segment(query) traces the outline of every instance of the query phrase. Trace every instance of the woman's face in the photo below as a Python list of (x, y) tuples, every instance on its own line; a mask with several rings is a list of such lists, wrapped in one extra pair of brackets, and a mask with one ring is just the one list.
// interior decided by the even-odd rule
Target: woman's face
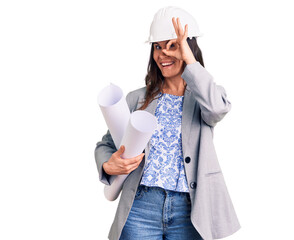
[[(165, 78), (170, 78), (181, 77), (182, 71), (183, 73), (183, 60), (179, 60), (173, 57), (168, 56), (163, 53), (161, 49), (165, 49), (167, 44), (169, 40), (165, 41), (163, 41), (157, 42), (153, 44), (153, 48), (154, 52), (153, 53), (153, 57), (162, 74)], [(173, 44), (170, 46), (170, 50), (171, 50), (175, 47)]]

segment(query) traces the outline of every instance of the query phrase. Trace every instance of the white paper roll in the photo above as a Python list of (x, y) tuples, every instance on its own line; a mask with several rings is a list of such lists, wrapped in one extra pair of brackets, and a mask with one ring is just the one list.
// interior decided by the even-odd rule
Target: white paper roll
[(130, 111), (126, 101), (123, 95), (122, 89), (112, 83), (103, 89), (98, 96), (98, 103), (99, 105), (107, 125), (116, 147), (118, 150), (120, 145), (128, 123), (130, 118)]
[(147, 111), (137, 110), (131, 114), (129, 122), (127, 126), (126, 131), (123, 137), (121, 144), (125, 146), (125, 151), (122, 156), (122, 158), (130, 158), (135, 157), (142, 153), (151, 137), (155, 130), (157, 126), (157, 122), (156, 117)]
[[(157, 126), (157, 122), (156, 117), (146, 111), (138, 110), (131, 114), (129, 122), (127, 126), (126, 131), (123, 137), (121, 145), (125, 145), (125, 151), (122, 156), (122, 158), (130, 158), (135, 157), (142, 153), (155, 130)], [(122, 188), (124, 182), (128, 175), (118, 175), (114, 180), (110, 186), (105, 186), (104, 191), (105, 197), (110, 201), (114, 201), (119, 195)]]

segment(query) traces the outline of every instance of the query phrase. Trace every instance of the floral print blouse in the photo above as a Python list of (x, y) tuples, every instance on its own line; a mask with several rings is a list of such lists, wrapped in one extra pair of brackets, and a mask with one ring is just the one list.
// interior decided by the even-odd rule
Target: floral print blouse
[(181, 130), (182, 116), (183, 100), (184, 96), (178, 96), (164, 93), (160, 96), (155, 113), (158, 125), (156, 130), (150, 140), (150, 150), (148, 158), (146, 161), (142, 178), (140, 185), (155, 186), (170, 190), (181, 192), (189, 192), (188, 186), (185, 173), (183, 160), (182, 145)]

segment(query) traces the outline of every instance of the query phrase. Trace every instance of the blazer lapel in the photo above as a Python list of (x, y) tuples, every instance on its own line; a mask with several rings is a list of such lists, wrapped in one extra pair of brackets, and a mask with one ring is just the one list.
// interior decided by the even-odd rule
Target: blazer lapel
[[(146, 111), (152, 114), (153, 115), (155, 115), (155, 113), (158, 101), (157, 97), (159, 96), (156, 96), (156, 99), (155, 99), (148, 105), (146, 109), (143, 110)], [(145, 157), (148, 157), (150, 150), (150, 141), (149, 141), (144, 151), (145, 152), (145, 156), (143, 160), (141, 161), (140, 166), (142, 166), (143, 169), (145, 165)]]
[(158, 99), (154, 99), (147, 107), (148, 108), (144, 109), (146, 111), (152, 114), (153, 115), (155, 115), (155, 111), (157, 106)]
[(182, 143), (183, 155), (184, 157), (188, 155), (190, 153), (187, 151), (189, 147), (189, 139), (191, 130), (191, 126), (195, 108), (196, 101), (189, 87), (190, 86), (187, 86), (184, 95), (183, 110), (182, 115)]

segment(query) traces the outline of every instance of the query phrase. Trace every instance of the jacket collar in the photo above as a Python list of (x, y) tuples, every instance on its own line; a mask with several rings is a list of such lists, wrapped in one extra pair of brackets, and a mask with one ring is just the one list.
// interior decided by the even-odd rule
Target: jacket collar
[(190, 86), (187, 86), (184, 95), (183, 110), (182, 115), (182, 142), (183, 156), (185, 157), (190, 155), (189, 151), (188, 153), (189, 145), (189, 140), (191, 131), (191, 127), (195, 109), (196, 101), (196, 100), (191, 91), (189, 87)]

